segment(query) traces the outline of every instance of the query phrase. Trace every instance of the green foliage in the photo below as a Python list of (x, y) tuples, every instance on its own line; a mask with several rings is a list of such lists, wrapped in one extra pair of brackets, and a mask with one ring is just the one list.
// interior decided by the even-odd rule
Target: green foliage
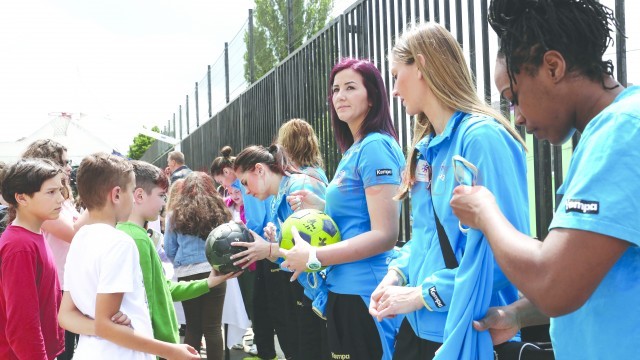
[[(134, 137), (132, 145), (130, 145), (129, 150), (127, 156), (132, 159), (139, 160), (153, 143), (155, 139), (146, 135), (140, 134)], [(155, 126), (150, 130), (154, 132), (160, 133), (160, 130), (158, 126)]]
[[(254, 23), (254, 48), (255, 76), (256, 81), (276, 66), (275, 65), (289, 55), (288, 38), (288, 23), (287, 0), (255, 0)], [(296, 49), (325, 26), (333, 6), (334, 0), (292, 0), (292, 48)], [(244, 68), (245, 79), (250, 82), (249, 56), (247, 51), (244, 56), (245, 63)], [(248, 30), (244, 35), (245, 44), (249, 45), (249, 35)]]

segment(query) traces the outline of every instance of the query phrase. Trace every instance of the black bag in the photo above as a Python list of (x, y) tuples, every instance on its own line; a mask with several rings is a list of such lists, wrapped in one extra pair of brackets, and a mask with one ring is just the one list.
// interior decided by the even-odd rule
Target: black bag
[(550, 342), (507, 342), (502, 344), (494, 346), (494, 360), (555, 360), (552, 346)]

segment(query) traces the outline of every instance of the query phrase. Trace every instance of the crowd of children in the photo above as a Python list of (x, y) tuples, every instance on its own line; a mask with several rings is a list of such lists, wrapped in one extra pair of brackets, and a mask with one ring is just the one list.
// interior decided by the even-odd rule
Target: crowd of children
[[(405, 159), (399, 146), (381, 73), (369, 60), (342, 58), (330, 71), (328, 101), (334, 137), (343, 155), (331, 180), (326, 178), (315, 132), (303, 119), (283, 123), (276, 142), (268, 147), (253, 144), (234, 157), (227, 146), (212, 163), (209, 173), (188, 169), (181, 152), (170, 152), (168, 172), (148, 163), (101, 153), (85, 156), (77, 170), (77, 191), (84, 210), (76, 213), (69, 181), (70, 168), (65, 147), (47, 138), (30, 145), (16, 164), (0, 164), (0, 205), (0, 359), (154, 359), (198, 359), (203, 336), (209, 359), (223, 359), (221, 321), (227, 280), (239, 277), (245, 307), (252, 320), (255, 347), (247, 359), (275, 359), (274, 332), (287, 359), (492, 359), (503, 342), (519, 344), (521, 327), (550, 322), (554, 354), (559, 359), (634, 358), (640, 338), (640, 308), (633, 304), (639, 293), (640, 250), (632, 215), (638, 211), (633, 180), (620, 187), (616, 178), (636, 179), (635, 152), (640, 126), (640, 89), (625, 88), (612, 77), (612, 63), (601, 60), (617, 23), (610, 10), (595, 0), (518, 1), (492, 0), (488, 20), (501, 40), (494, 79), (502, 96), (512, 103), (516, 122), (539, 138), (560, 145), (578, 130), (583, 135), (572, 158), (548, 237), (542, 242), (530, 238), (524, 141), (504, 117), (479, 98), (460, 45), (445, 28), (432, 22), (410, 28), (397, 38), (390, 57), (394, 96), (401, 99), (408, 115), (415, 116), (413, 141)], [(300, 208), (325, 211), (339, 226), (342, 241), (314, 249), (294, 231), (295, 246), (287, 251), (278, 246), (283, 221)], [(213, 271), (204, 254), (204, 241), (212, 229), (227, 221), (245, 222), (255, 240), (233, 244), (246, 247), (232, 258), (246, 271), (223, 275)], [(146, 223), (156, 221), (166, 205), (164, 251), (175, 267), (178, 282), (166, 279), (157, 247), (146, 231)], [(399, 232), (400, 201), (411, 201), (412, 237), (401, 249), (395, 248)], [(183, 345), (173, 301), (182, 301), (187, 327)], [(230, 197), (223, 200), (216, 181)], [(315, 275), (304, 270), (327, 267)]]

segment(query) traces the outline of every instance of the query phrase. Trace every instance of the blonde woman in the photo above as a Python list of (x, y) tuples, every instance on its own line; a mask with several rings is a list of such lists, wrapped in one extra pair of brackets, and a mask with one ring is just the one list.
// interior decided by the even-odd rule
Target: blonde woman
[[(405, 315), (396, 342), (395, 359), (432, 359), (439, 348), (437, 359), (492, 357), (492, 343), (488, 333), (478, 334), (472, 327), (472, 321), (482, 317), (490, 306), (517, 301), (517, 289), (508, 282), (495, 262), (482, 232), (463, 228), (449, 206), (454, 187), (463, 182), (482, 184), (495, 193), (497, 203), (514, 226), (527, 234), (529, 229), (524, 142), (503, 116), (485, 104), (477, 95), (475, 85), (464, 58), (462, 50), (453, 36), (440, 24), (428, 23), (405, 32), (396, 42), (392, 51), (391, 68), (395, 81), (393, 95), (401, 99), (407, 113), (416, 117), (413, 144), (407, 155), (408, 166), (398, 198), (403, 199), (411, 192), (412, 214), (412, 238), (402, 249), (399, 256), (390, 263), (388, 273), (371, 296), (370, 313), (380, 319)], [(454, 160), (458, 155), (465, 159), (458, 162), (459, 167), (454, 174)]]
[(295, 118), (288, 121), (281, 125), (278, 134), (277, 143), (283, 146), (293, 166), (307, 174), (326, 183), (329, 182), (323, 168), (324, 164), (321, 153), (319, 148), (318, 139), (312, 127), (309, 123), (302, 119)]

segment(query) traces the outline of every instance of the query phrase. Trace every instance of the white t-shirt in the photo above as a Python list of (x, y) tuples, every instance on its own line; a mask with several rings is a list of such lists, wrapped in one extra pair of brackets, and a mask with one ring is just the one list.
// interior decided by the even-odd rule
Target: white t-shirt
[[(63, 240), (48, 232), (44, 231), (43, 234), (48, 243), (54, 257), (60, 283), (64, 289), (64, 267), (69, 249), (70, 244)], [(80, 215), (70, 200), (68, 200), (62, 203), (62, 208), (60, 214), (60, 218), (68, 218), (74, 223)]]
[[(129, 235), (106, 224), (84, 225), (74, 237), (69, 250), (65, 267), (65, 281), (64, 290), (69, 291), (76, 307), (83, 313), (95, 319), (96, 295), (99, 293), (124, 293), (120, 310), (131, 319), (131, 324), (137, 333), (153, 339), (153, 334), (139, 260), (139, 254), (134, 241)], [(96, 336), (81, 336), (73, 359), (134, 359), (155, 360), (154, 356), (125, 348)]]

